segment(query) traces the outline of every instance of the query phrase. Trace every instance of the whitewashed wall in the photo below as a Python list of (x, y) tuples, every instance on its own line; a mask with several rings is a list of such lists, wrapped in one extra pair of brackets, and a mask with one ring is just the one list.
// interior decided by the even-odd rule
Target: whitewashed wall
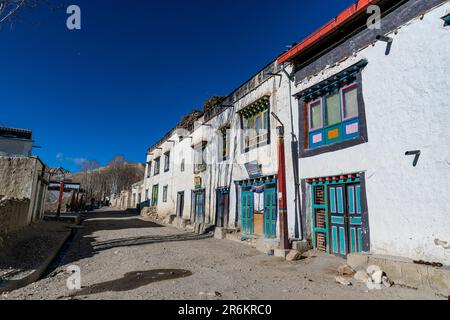
[[(152, 186), (156, 184), (160, 186), (159, 192), (158, 213), (162, 215), (175, 214), (177, 194), (180, 191), (185, 191), (184, 218), (189, 220), (191, 209), (191, 192), (194, 188), (194, 177), (198, 176), (202, 178), (202, 187), (206, 189), (205, 199), (205, 219), (207, 223), (215, 224), (216, 189), (220, 187), (229, 187), (230, 191), (229, 218), (228, 222), (230, 227), (238, 223), (235, 218), (240, 213), (236, 206), (239, 196), (236, 192), (235, 181), (249, 179), (248, 174), (244, 166), (245, 163), (256, 160), (262, 165), (262, 171), (264, 175), (278, 174), (277, 151), (277, 139), (276, 128), (279, 124), (270, 116), (271, 137), (268, 145), (243, 153), (240, 117), (236, 112), (265, 96), (270, 96), (271, 111), (275, 112), (284, 123), (286, 127), (286, 154), (289, 224), (290, 236), (294, 238), (294, 184), (292, 171), (293, 165), (290, 146), (292, 125), (290, 119), (290, 107), (289, 80), (283, 73), (282, 77), (270, 77), (243, 97), (233, 103), (234, 108), (229, 108), (204, 124), (204, 118), (198, 119), (195, 129), (190, 138), (186, 138), (180, 142), (176, 132), (167, 140), (174, 140), (175, 144), (166, 142), (159, 146), (166, 150), (165, 144), (171, 144), (171, 167), (169, 173), (164, 173), (164, 160), (163, 151), (156, 154), (161, 154), (161, 170), (158, 176), (153, 176), (153, 167), (150, 178), (145, 178), (142, 197), (144, 201), (145, 189), (149, 189), (149, 198), (151, 199)], [(203, 140), (208, 140), (205, 151), (205, 156), (208, 166), (204, 172), (197, 174), (193, 173), (193, 150), (191, 146)], [(230, 124), (229, 141), (230, 158), (223, 162), (219, 157), (220, 147), (219, 143), (220, 129), (224, 124)], [(168, 203), (162, 203), (162, 188), (165, 184), (169, 186)], [(180, 172), (181, 158), (185, 158), (185, 173)], [(155, 156), (148, 156), (147, 161), (154, 160)]]
[[(327, 69), (310, 80), (300, 83), (294, 90), (298, 92), (335, 74), (362, 59), (367, 59), (368, 64), (362, 71), (362, 82), (369, 142), (355, 147), (299, 160), (301, 178), (320, 177), (362, 171), (366, 172), (367, 194), (371, 240), (371, 252), (440, 262), (450, 265), (450, 205), (448, 193), (450, 186), (450, 40), (450, 28), (445, 26), (440, 18), (450, 12), (450, 4), (446, 3), (425, 14), (423, 19), (418, 18), (401, 27), (396, 34), (388, 34), (394, 41), (389, 55), (385, 55), (386, 42), (379, 42), (362, 50), (339, 65)], [(421, 150), (422, 154), (417, 167), (412, 167), (413, 157), (405, 157), (405, 151)]]

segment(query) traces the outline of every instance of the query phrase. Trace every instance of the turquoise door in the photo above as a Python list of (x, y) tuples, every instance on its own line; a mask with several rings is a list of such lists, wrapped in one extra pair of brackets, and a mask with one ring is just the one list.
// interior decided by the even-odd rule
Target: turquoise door
[(359, 184), (329, 186), (329, 203), (331, 238), (331, 252), (336, 255), (345, 256), (350, 253), (362, 252), (362, 223), (361, 192), (360, 184)]
[(362, 216), (361, 193), (361, 187), (359, 183), (354, 185), (347, 185), (347, 203), (349, 218), (348, 223), (350, 244), (349, 245), (350, 253), (357, 253), (363, 251), (362, 230)]
[(345, 189), (344, 185), (338, 185), (334, 186), (329, 186), (329, 206), (330, 218), (331, 240), (331, 253), (342, 256), (346, 256), (348, 252), (347, 222), (347, 217), (345, 207)]
[(243, 190), (241, 194), (241, 222), (242, 234), (247, 235), (252, 235), (254, 231), (253, 224), (253, 192), (250, 190)]
[(264, 192), (264, 237), (271, 239), (276, 238), (277, 214), (277, 204), (276, 187), (266, 188)]

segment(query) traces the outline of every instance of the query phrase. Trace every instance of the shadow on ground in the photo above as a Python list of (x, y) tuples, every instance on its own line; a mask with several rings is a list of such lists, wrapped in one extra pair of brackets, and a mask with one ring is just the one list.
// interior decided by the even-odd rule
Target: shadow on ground
[(129, 291), (156, 282), (181, 278), (184, 278), (192, 275), (192, 272), (187, 270), (171, 269), (157, 269), (153, 270), (132, 272), (125, 274), (122, 278), (100, 283), (81, 289), (71, 296), (83, 296), (95, 294), (112, 291), (115, 292)]
[(141, 219), (139, 215), (123, 211), (95, 211), (83, 216), (84, 224), (84, 228), (80, 230), (66, 251), (61, 253), (58, 265), (65, 264), (69, 264), (83, 259), (92, 257), (103, 250), (144, 245), (158, 243), (169, 242), (192, 241), (214, 237), (212, 234), (200, 235), (193, 233), (186, 233), (174, 235), (166, 235), (156, 236), (154, 235), (114, 239), (103, 241), (97, 241), (94, 233), (100, 231), (105, 231), (148, 228), (160, 228), (165, 226)]
[(109, 249), (123, 247), (136, 246), (157, 243), (168, 242), (191, 241), (206, 239), (214, 236), (211, 234), (200, 235), (194, 234), (178, 234), (180, 235), (156, 236), (152, 236), (136, 237), (117, 239), (107, 241), (97, 242), (93, 245), (95, 251), (100, 251)]

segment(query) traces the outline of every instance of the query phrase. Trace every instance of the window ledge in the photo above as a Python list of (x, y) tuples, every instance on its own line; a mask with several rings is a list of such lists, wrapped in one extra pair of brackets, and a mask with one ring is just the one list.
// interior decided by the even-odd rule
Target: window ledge
[(337, 151), (351, 147), (366, 143), (368, 142), (367, 140), (360, 136), (360, 137), (331, 144), (322, 146), (312, 149), (300, 149), (299, 158), (306, 158), (326, 153), (331, 152)]
[(269, 145), (270, 145), (270, 141), (268, 139), (267, 141), (258, 143), (258, 144), (250, 146), (245, 148), (243, 153), (246, 153), (258, 148), (263, 147)]

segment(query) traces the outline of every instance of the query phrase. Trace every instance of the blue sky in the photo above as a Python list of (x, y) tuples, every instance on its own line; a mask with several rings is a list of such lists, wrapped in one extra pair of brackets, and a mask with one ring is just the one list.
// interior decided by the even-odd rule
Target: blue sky
[(105, 165), (115, 154), (123, 154), (129, 161), (144, 162), (146, 149), (168, 131), (191, 109), (198, 108), (212, 95), (226, 95), (285, 50), (287, 45), (299, 41), (353, 3), (353, 0), (325, 0), (311, 1), (289, 0), (220, 0), (216, 1), (196, 0), (186, 1), (129, 0), (125, 1), (87, 0), (73, 0), (70, 4), (78, 4), (82, 11), (82, 30), (70, 32), (66, 27), (66, 9), (50, 10), (46, 7), (25, 10), (13, 28), (0, 30), (0, 60), (2, 64), (0, 82), (0, 125), (32, 129), (36, 143), (43, 148), (34, 150), (49, 166), (62, 166), (75, 172), (83, 159), (96, 160)]

